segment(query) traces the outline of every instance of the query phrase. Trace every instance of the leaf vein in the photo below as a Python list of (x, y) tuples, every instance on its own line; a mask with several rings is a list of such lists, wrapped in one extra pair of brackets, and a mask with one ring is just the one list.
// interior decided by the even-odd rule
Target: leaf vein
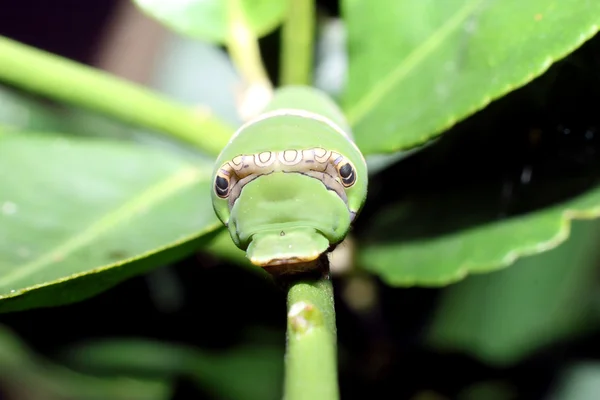
[(6, 287), (27, 276), (35, 273), (63, 259), (68, 255), (92, 242), (96, 238), (135, 215), (140, 213), (186, 187), (196, 183), (205, 175), (206, 171), (193, 167), (186, 167), (153, 185), (138, 195), (132, 198), (117, 209), (106, 214), (90, 225), (79, 234), (67, 239), (58, 246), (12, 272), (0, 277), (0, 287)]
[(404, 80), (425, 58), (439, 47), (451, 33), (457, 29), (475, 10), (484, 0), (471, 0), (456, 12), (452, 18), (431, 34), (427, 40), (417, 47), (394, 69), (376, 84), (372, 88), (361, 100), (348, 110), (347, 115), (349, 124), (353, 126), (366, 116), (390, 91), (395, 89), (396, 85)]

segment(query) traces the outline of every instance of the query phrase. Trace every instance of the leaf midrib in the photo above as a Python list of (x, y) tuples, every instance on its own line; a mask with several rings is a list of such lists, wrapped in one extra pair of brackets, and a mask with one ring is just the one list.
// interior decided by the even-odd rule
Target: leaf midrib
[(40, 271), (49, 266), (55, 265), (58, 260), (62, 260), (75, 251), (87, 245), (106, 232), (117, 226), (142, 210), (147, 209), (180, 191), (198, 182), (208, 176), (209, 172), (195, 167), (186, 166), (163, 180), (151, 186), (116, 209), (104, 215), (75, 236), (71, 236), (61, 243), (32, 261), (0, 277), (0, 288), (4, 288), (8, 291), (8, 287), (17, 281)]

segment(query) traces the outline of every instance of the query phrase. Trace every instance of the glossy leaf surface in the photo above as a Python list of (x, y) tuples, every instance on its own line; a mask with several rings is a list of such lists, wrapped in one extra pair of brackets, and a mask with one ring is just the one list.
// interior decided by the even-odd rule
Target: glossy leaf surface
[(125, 142), (102, 139), (81, 139), (29, 133), (0, 135), (0, 299), (0, 311), (66, 303), (90, 296), (131, 276), (195, 250), (219, 227), (210, 203), (210, 165), (193, 157), (188, 158)]
[(527, 83), (542, 73), (556, 60), (568, 54), (597, 32), (600, 21), (600, 2), (575, 0), (487, 1), (483, 0), (415, 1), (385, 1), (374, 7), (371, 0), (343, 0), (342, 13), (347, 25), (348, 34), (349, 66), (347, 88), (342, 100), (349, 120), (355, 131), (357, 143), (366, 154), (394, 152), (424, 143), (458, 121), (484, 107), (493, 100)]

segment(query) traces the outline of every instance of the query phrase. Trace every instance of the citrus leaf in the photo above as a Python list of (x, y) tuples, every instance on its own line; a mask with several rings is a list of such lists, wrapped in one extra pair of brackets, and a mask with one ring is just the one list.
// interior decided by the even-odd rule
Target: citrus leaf
[(421, 144), (467, 116), (481, 109), (493, 100), (527, 83), (545, 71), (552, 63), (568, 54), (597, 32), (600, 21), (600, 2), (573, 0), (491, 1), (487, 0), (411, 1), (387, 1), (375, 7), (367, 0), (343, 0), (343, 14), (348, 27), (349, 65), (347, 88), (342, 100), (358, 144), (364, 154), (393, 152)]
[(39, 130), (43, 129), (54, 130), (62, 130), (66, 125), (57, 113), (49, 107), (38, 100), (24, 93), (20, 93), (12, 89), (0, 85), (0, 125), (5, 130)]
[[(371, 239), (364, 240), (358, 255), (360, 265), (365, 269), (378, 275), (390, 285), (403, 286), (435, 286), (446, 285), (462, 279), (469, 274), (488, 272), (511, 265), (520, 257), (547, 251), (559, 245), (569, 236), (571, 221), (575, 219), (592, 219), (600, 216), (600, 185), (596, 185), (587, 191), (562, 202), (527, 213), (466, 226), (461, 229), (444, 230), (436, 233), (427, 229), (439, 229), (450, 222), (453, 213), (458, 214), (457, 208), (464, 204), (468, 216), (474, 216), (481, 210), (481, 204), (494, 204), (490, 197), (463, 191), (451, 197), (439, 192), (434, 199), (417, 199), (400, 205), (396, 204), (381, 212), (380, 216), (373, 222), (364, 236)], [(391, 240), (381, 240), (380, 235), (387, 235)], [(558, 182), (552, 182), (552, 186), (558, 186)], [(492, 191), (491, 196), (499, 197)], [(398, 237), (404, 233), (407, 237)], [(411, 234), (417, 235), (409, 238)]]
[(211, 237), (220, 225), (214, 214), (209, 197), (211, 165), (194, 157), (185, 158), (128, 142), (103, 139), (89, 139), (27, 133), (23, 134), (0, 134), (0, 300), (0, 311), (14, 310), (74, 302), (93, 295), (129, 277), (190, 253)]
[(429, 342), (437, 349), (467, 352), (491, 364), (505, 366), (515, 363), (539, 349), (560, 340), (598, 328), (598, 318), (592, 318), (596, 301), (597, 286), (595, 281), (597, 260), (600, 253), (596, 244), (600, 236), (600, 224), (596, 221), (575, 223), (569, 239), (561, 246), (545, 253), (517, 261), (514, 267), (491, 274), (470, 277), (459, 284), (450, 286), (444, 291), (430, 331)]
[[(144, 12), (167, 26), (178, 33), (198, 39), (221, 44), (225, 43), (228, 36), (228, 25), (227, 0), (133, 0), (140, 8)], [(276, 29), (285, 17), (288, 5), (288, 0), (242, 0), (240, 3), (250, 29), (259, 37), (264, 36)]]

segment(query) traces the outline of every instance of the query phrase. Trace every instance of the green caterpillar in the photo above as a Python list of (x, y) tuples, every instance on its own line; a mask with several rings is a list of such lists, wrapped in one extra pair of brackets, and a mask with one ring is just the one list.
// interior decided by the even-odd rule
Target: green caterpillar
[(344, 239), (366, 200), (368, 179), (365, 159), (355, 144), (343, 115), (334, 102), (317, 90), (309, 87), (286, 87), (277, 90), (267, 110), (238, 129), (218, 157), (213, 174), (212, 200), (214, 209), (219, 219), (227, 226), (233, 242), (242, 249), (253, 264), (264, 267), (310, 263), (326, 252), (332, 250)]

